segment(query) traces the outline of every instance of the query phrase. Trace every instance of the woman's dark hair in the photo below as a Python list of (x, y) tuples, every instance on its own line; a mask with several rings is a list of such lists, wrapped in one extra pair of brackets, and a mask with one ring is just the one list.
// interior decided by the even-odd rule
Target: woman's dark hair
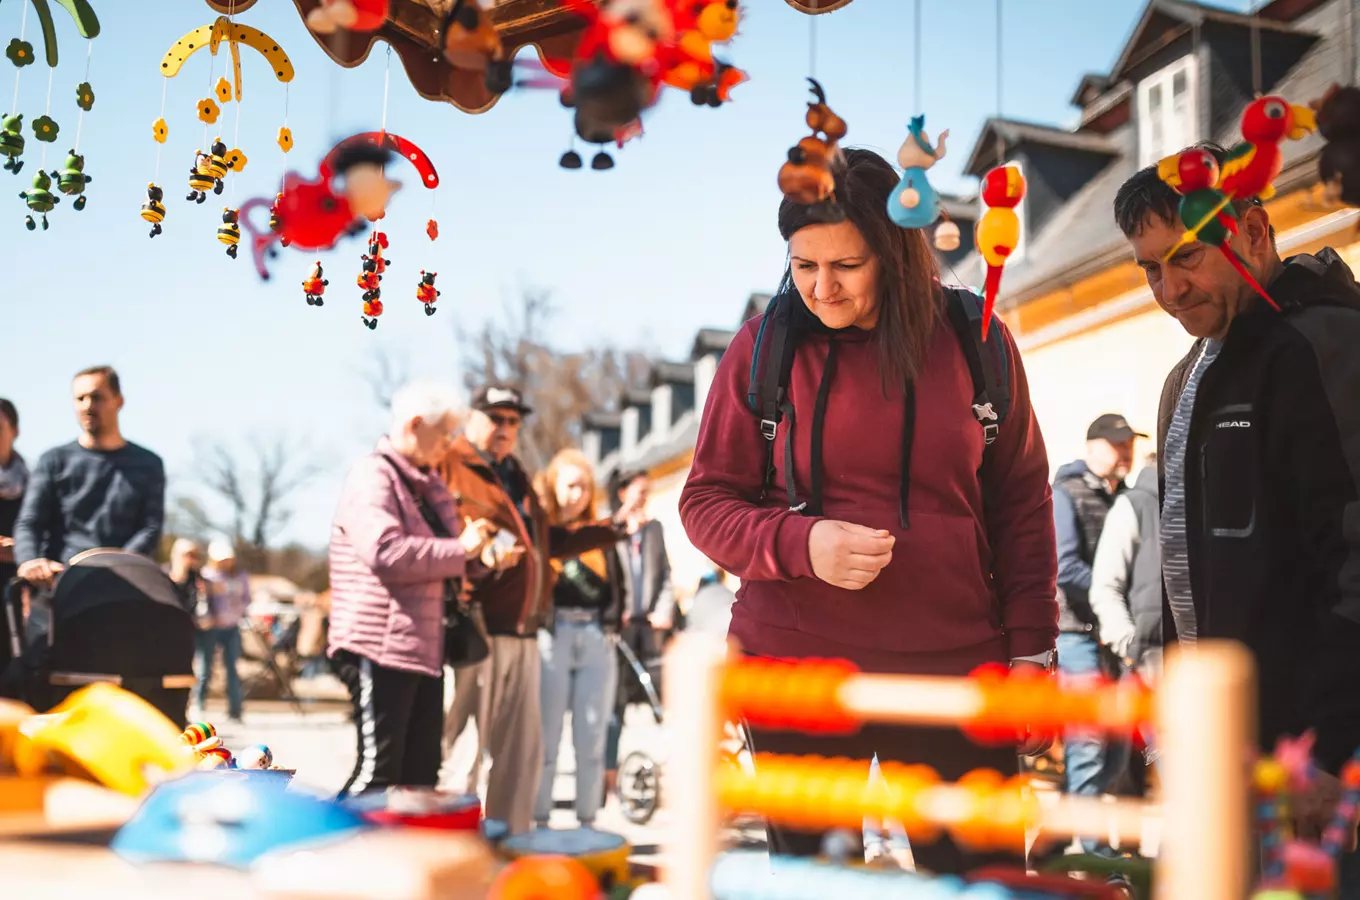
[(633, 482), (647, 475), (646, 469), (627, 469), (615, 470), (609, 477), (607, 485), (611, 512), (616, 512), (621, 508), (622, 494)]
[(18, 414), (15, 406), (9, 399), (0, 398), (0, 416), (7, 420), (11, 428), (16, 431), (18, 430)]
[[(887, 215), (887, 201), (900, 179), (895, 169), (879, 155), (866, 149), (844, 149), (844, 164), (835, 167), (835, 197), (850, 222), (856, 226), (879, 261), (879, 317), (874, 331), (885, 393), (889, 385), (904, 385), (920, 372), (942, 307), (936, 260), (923, 230), (898, 227)], [(820, 221), (810, 207), (784, 198), (778, 213), (779, 232), (787, 242), (797, 230)], [(796, 291), (790, 262), (779, 285), (779, 293)]]

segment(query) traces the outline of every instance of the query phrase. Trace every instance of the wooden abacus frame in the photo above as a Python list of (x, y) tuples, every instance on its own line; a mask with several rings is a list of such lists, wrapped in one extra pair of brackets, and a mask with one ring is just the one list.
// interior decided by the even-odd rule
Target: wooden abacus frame
[[(1193, 647), (1168, 649), (1164, 679), (1155, 696), (1155, 724), (1162, 755), (1158, 763), (1163, 791), (1161, 848), (1157, 859), (1156, 900), (1244, 900), (1250, 886), (1250, 758), (1255, 746), (1255, 667), (1248, 650), (1232, 642), (1203, 642)], [(663, 674), (668, 730), (681, 747), (668, 760), (667, 785), (671, 820), (662, 878), (673, 900), (709, 900), (709, 876), (718, 855), (723, 802), (715, 786), (724, 713), (721, 697), (725, 678), (743, 663), (736, 648), (705, 634), (682, 633), (668, 647)], [(966, 723), (978, 714), (977, 683), (967, 678), (852, 675), (836, 689), (840, 710), (862, 721), (887, 721), (952, 727)], [(1065, 796), (1042, 814), (1044, 828), (1053, 834), (1099, 833), (1108, 828), (1110, 806)], [(1121, 801), (1120, 811), (1140, 817), (1147, 807), (1139, 801)]]

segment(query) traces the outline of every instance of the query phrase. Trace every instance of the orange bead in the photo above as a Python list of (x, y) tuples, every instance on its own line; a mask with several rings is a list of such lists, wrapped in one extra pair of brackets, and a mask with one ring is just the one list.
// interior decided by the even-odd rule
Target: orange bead
[(526, 857), (516, 860), (504, 869), (491, 884), (487, 900), (596, 900), (600, 892), (599, 885), (586, 867), (570, 857), (555, 855)]

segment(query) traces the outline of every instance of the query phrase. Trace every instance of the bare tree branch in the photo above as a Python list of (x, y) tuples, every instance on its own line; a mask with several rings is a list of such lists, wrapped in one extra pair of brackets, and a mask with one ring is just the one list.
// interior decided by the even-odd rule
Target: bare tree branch
[(395, 352), (385, 345), (375, 345), (368, 363), (359, 374), (369, 389), (375, 403), (382, 411), (390, 410), (393, 395), (400, 386), (409, 380), (409, 364), (408, 357)]

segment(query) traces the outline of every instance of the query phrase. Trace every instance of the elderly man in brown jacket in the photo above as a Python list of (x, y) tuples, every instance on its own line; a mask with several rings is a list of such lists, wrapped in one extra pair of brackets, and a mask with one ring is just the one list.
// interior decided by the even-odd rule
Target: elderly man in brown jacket
[[(591, 549), (610, 547), (622, 534), (622, 527), (607, 521), (571, 530), (550, 525), (525, 472), (514, 455), (522, 419), (532, 412), (516, 388), (489, 384), (476, 393), (465, 429), (440, 469), (465, 519), (486, 519), (502, 536), (486, 552), (520, 554), (518, 563), (507, 567), (504, 559), (499, 560), (501, 572), (470, 582), (471, 599), (481, 605), (491, 645), (490, 655), (483, 663), (456, 669), (454, 695), (446, 718), (444, 751), (446, 757), (471, 716), (476, 716), (480, 752), (490, 758), (485, 817), (506, 823), (511, 834), (529, 830), (542, 762), (543, 744), (540, 704), (540, 660), (536, 632), (552, 620), (550, 558), (571, 557)], [(478, 766), (474, 764), (470, 789), (474, 789)]]

